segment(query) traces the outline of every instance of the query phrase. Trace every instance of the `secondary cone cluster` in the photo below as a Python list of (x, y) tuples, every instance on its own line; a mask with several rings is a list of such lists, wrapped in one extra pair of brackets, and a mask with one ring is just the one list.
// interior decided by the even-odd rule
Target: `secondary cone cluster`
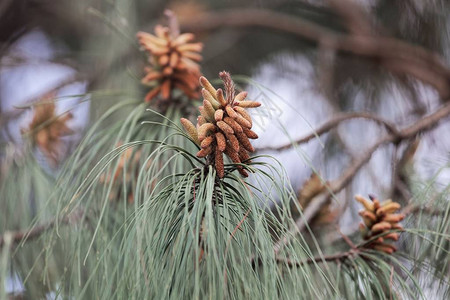
[[(253, 124), (251, 117), (246, 110), (246, 108), (260, 107), (261, 103), (254, 101), (246, 100), (247, 92), (241, 92), (236, 95), (233, 81), (228, 72), (221, 72), (219, 75), (224, 83), (225, 92), (220, 88), (216, 90), (205, 77), (200, 77), (200, 83), (202, 87), (203, 105), (199, 107), (200, 115), (197, 119), (197, 126), (195, 126), (188, 120), (182, 117), (181, 122), (186, 131), (191, 137), (202, 149), (196, 155), (201, 158), (206, 157), (215, 165), (217, 174), (220, 178), (224, 178), (224, 170), (223, 153), (227, 156), (235, 163), (240, 163), (246, 161), (250, 158), (249, 153), (255, 151), (249, 140), (258, 138), (257, 134), (251, 130)], [(240, 166), (238, 170), (242, 176), (247, 177), (248, 173)]]
[(160, 94), (163, 100), (168, 100), (171, 96), (173, 89), (180, 89), (188, 98), (198, 98), (198, 91), (199, 85), (197, 80), (200, 75), (200, 68), (198, 62), (202, 60), (200, 53), (203, 47), (203, 43), (191, 43), (195, 38), (194, 34), (190, 33), (179, 34), (177, 30), (171, 29), (160, 25), (156, 25), (155, 30), (155, 35), (144, 32), (138, 32), (137, 37), (141, 46), (148, 52), (149, 56), (150, 67), (145, 68), (146, 75), (142, 78), (141, 82), (152, 87), (145, 97), (147, 103)]
[(38, 103), (34, 109), (34, 115), (32, 121), (27, 129), (22, 130), (22, 132), (30, 134), (33, 141), (46, 156), (50, 159), (52, 163), (56, 164), (59, 159), (61, 152), (62, 141), (61, 138), (66, 135), (72, 134), (73, 132), (66, 124), (72, 117), (72, 113), (66, 113), (58, 117), (55, 112), (55, 104), (49, 100), (54, 96), (50, 95), (43, 100), (48, 100), (49, 102)]
[[(301, 209), (303, 210), (308, 207), (315, 198), (322, 193), (327, 189), (328, 182), (323, 182), (320, 177), (317, 173), (312, 173), (310, 177), (303, 185), (300, 190), (298, 194), (298, 203)], [(331, 207), (331, 201), (328, 201), (324, 206), (323, 204), (315, 217), (311, 220), (309, 225), (316, 228), (321, 228), (323, 229), (325, 225), (330, 225), (334, 223), (337, 219), (339, 215), (339, 210)], [(294, 203), (291, 207), (292, 208), (293, 214), (296, 218), (300, 216), (300, 213)]]
[(395, 212), (401, 208), (400, 204), (389, 199), (381, 202), (373, 196), (369, 196), (370, 200), (358, 195), (354, 198), (364, 206), (364, 210), (360, 211), (359, 213), (364, 222), (360, 224), (360, 230), (364, 239), (367, 240), (371, 239), (375, 236), (381, 235), (370, 243), (365, 247), (391, 254), (397, 250), (397, 248), (389, 242), (399, 240), (399, 233), (393, 232), (387, 233), (391, 230), (401, 230), (404, 228), (398, 223), (403, 220), (406, 215), (398, 213)]

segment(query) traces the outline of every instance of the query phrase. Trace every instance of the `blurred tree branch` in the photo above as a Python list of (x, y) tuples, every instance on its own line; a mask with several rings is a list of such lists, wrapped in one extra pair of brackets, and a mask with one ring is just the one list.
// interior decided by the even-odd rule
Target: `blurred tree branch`
[(360, 118), (371, 120), (380, 124), (384, 126), (390, 132), (394, 134), (398, 134), (398, 131), (395, 126), (386, 120), (368, 113), (364, 112), (351, 112), (349, 113), (342, 113), (338, 114), (332, 119), (328, 121), (321, 126), (317, 128), (311, 133), (304, 137), (292, 142), (279, 146), (272, 146), (257, 148), (256, 150), (260, 151), (275, 150), (279, 151), (284, 150), (291, 148), (295, 144), (300, 144), (308, 142), (313, 139), (322, 135), (339, 125), (342, 122), (349, 120)]
[[(45, 96), (53, 92), (57, 92), (60, 89), (66, 86), (80, 81), (87, 80), (87, 77), (79, 73), (66, 79), (61, 81), (48, 90), (35, 96), (24, 102), (21, 106), (26, 107), (24, 106), (29, 106), (36, 102), (40, 100)], [(6, 112), (1, 112), (0, 115), (1, 117), (0, 122), (0, 126), (2, 127), (11, 120), (18, 118), (21, 114), (25, 112), (25, 109), (20, 109), (16, 108), (16, 109)]]
[[(320, 210), (322, 206), (328, 202), (331, 196), (341, 191), (353, 178), (357, 173), (370, 159), (376, 150), (383, 145), (390, 143), (398, 144), (402, 141), (412, 138), (425, 131), (427, 131), (433, 128), (443, 119), (450, 116), (450, 104), (446, 104), (438, 109), (433, 113), (424, 117), (411, 125), (401, 130), (397, 130), (381, 137), (371, 147), (367, 149), (363, 155), (353, 160), (344, 172), (342, 172), (339, 178), (329, 182), (328, 187), (324, 192), (318, 195), (315, 199), (311, 200), (308, 206), (303, 212), (303, 213), (296, 221), (296, 226), (291, 229), (292, 233), (304, 230), (305, 226), (315, 217)], [(288, 243), (289, 239), (286, 237), (279, 241), (278, 241), (274, 248), (276, 254), (278, 253), (282, 246)]]
[[(325, 262), (342, 262), (345, 260), (355, 256), (361, 255), (361, 251), (358, 249), (351, 249), (351, 250), (331, 255), (327, 255), (309, 258), (302, 261), (294, 261), (289, 259), (277, 258), (276, 259), (278, 263), (283, 264), (290, 268), (302, 266), (306, 264), (315, 264)], [(254, 266), (257, 265), (263, 265), (262, 261), (258, 260), (252, 262)]]
[(56, 220), (52, 220), (54, 221), (51, 221), (46, 224), (40, 225), (35, 227), (30, 230), (8, 231), (3, 234), (0, 238), (0, 248), (2, 248), (5, 244), (5, 236), (8, 235), (12, 236), (12, 239), (11, 244), (16, 244), (22, 241), (22, 240), (29, 241), (34, 239), (40, 236), (45, 232), (50, 229), (54, 227), (56, 223)]
[(205, 13), (194, 20), (186, 20), (180, 24), (183, 31), (192, 32), (213, 31), (227, 26), (234, 27), (261, 27), (292, 34), (304, 39), (310, 40), (329, 47), (363, 57), (371, 59), (391, 72), (402, 75), (410, 75), (434, 87), (439, 93), (442, 99), (447, 99), (450, 94), (450, 69), (443, 63), (443, 59), (437, 54), (419, 46), (411, 44), (395, 38), (381, 36), (365, 35), (350, 33), (340, 33), (306, 20), (285, 14), (262, 9), (240, 9), (223, 10), (219, 12), (213, 12)]
[(82, 210), (78, 210), (72, 214), (63, 218), (59, 219), (54, 219), (46, 223), (47, 224), (38, 225), (30, 229), (25, 230), (11, 231), (7, 231), (2, 235), (0, 235), (0, 250), (5, 244), (5, 237), (8, 235), (12, 237), (10, 244), (13, 245), (20, 243), (22, 241), (27, 242), (35, 239), (39, 237), (44, 233), (53, 228), (60, 225), (65, 225), (78, 222), (82, 216)]
[(373, 26), (370, 21), (370, 15), (366, 13), (360, 5), (353, 0), (328, 0), (329, 5), (337, 14), (341, 15), (344, 20), (346, 26), (350, 32), (354, 34), (369, 35), (373, 32), (372, 28)]

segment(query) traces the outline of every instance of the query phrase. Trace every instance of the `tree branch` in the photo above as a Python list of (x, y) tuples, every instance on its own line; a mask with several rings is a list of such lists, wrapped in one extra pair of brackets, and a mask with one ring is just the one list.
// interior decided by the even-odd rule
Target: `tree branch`
[(335, 186), (333, 190), (335, 193), (340, 191), (352, 179), (356, 173), (371, 157), (374, 152), (382, 145), (389, 143), (398, 143), (403, 140), (409, 139), (420, 133), (431, 129), (437, 125), (439, 121), (446, 117), (450, 116), (450, 104), (446, 104), (433, 113), (423, 118), (406, 128), (395, 133), (388, 134), (378, 140), (373, 146), (369, 148), (363, 156), (353, 161), (349, 167), (344, 172), (339, 179), (335, 180), (334, 184)]
[(266, 147), (256, 148), (256, 150), (260, 151), (275, 150), (279, 151), (281, 150), (285, 150), (293, 146), (293, 144), (300, 144), (308, 142), (312, 139), (320, 136), (334, 128), (342, 122), (353, 119), (361, 118), (374, 121), (384, 126), (390, 132), (398, 136), (398, 132), (394, 125), (387, 121), (379, 117), (373, 115), (369, 113), (361, 112), (350, 112), (348, 113), (342, 113), (337, 115), (332, 119), (328, 121), (308, 135), (295, 141), (294, 143), (288, 143), (284, 145), (278, 146), (270, 146)]
[[(276, 257), (276, 261), (281, 264), (285, 264), (288, 268), (299, 267), (308, 264), (314, 264), (326, 262), (330, 262), (337, 261), (342, 262), (345, 260), (355, 256), (362, 255), (362, 251), (358, 248), (347, 251), (331, 255), (320, 256), (316, 257), (309, 258), (302, 261), (294, 261), (290, 259), (287, 259)], [(259, 265), (263, 265), (263, 262), (260, 260), (252, 260), (252, 265), (254, 266)]]
[(369, 35), (372, 33), (372, 28), (373, 26), (370, 21), (370, 15), (365, 12), (362, 6), (357, 3), (353, 0), (328, 0), (329, 5), (337, 14), (341, 15), (344, 20), (346, 26), (348, 30), (354, 34)]
[(327, 185), (328, 189), (313, 199), (303, 212), (303, 214), (298, 218), (294, 227), (290, 231), (291, 235), (285, 235), (285, 237), (277, 242), (274, 248), (275, 253), (279, 252), (283, 246), (287, 244), (292, 236), (297, 232), (304, 230), (305, 226), (316, 216), (322, 206), (325, 205), (331, 196), (341, 191), (352, 179), (356, 174), (370, 159), (375, 151), (382, 145), (390, 143), (398, 143), (403, 140), (411, 138), (422, 132), (429, 130), (438, 124), (443, 119), (450, 116), (450, 102), (433, 113), (423, 118), (406, 128), (395, 133), (388, 134), (382, 137), (377, 141), (360, 157), (352, 161), (345, 171), (341, 175), (341, 176)]
[(413, 204), (409, 204), (409, 205), (405, 207), (402, 211), (403, 214), (407, 215), (416, 213), (420, 212), (431, 216), (442, 216), (446, 213), (445, 209), (441, 209)]
[(2, 248), (5, 244), (5, 236), (8, 234), (12, 236), (12, 240), (11, 244), (16, 244), (23, 240), (26, 236), (26, 240), (32, 240), (35, 238), (40, 236), (41, 234), (54, 227), (55, 223), (55, 220), (52, 221), (43, 225), (37, 226), (30, 230), (11, 231), (7, 231), (3, 234), (5, 235), (0, 236), (0, 248)]
[(328, 45), (333, 48), (360, 56), (372, 59), (393, 73), (412, 76), (434, 87), (443, 99), (447, 99), (450, 94), (450, 69), (443, 63), (443, 59), (436, 54), (424, 48), (390, 37), (355, 34), (342, 34), (298, 17), (263, 9), (247, 9), (239, 8), (239, 10), (225, 10), (215, 13), (210, 12), (199, 16), (193, 20), (185, 20), (181, 25), (182, 31), (194, 32), (210, 31), (220, 29), (225, 26), (234, 27), (259, 27), (287, 33), (325, 45)]
[(78, 73), (77, 74), (66, 79), (61, 81), (51, 88), (47, 90), (43, 93), (41, 93), (36, 96), (34, 96), (28, 100), (23, 103), (20, 108), (16, 108), (9, 112), (2, 112), (0, 115), (1, 116), (0, 123), (0, 127), (7, 123), (11, 120), (19, 117), (26, 111), (24, 108), (31, 105), (44, 97), (48, 94), (57, 91), (65, 86), (81, 81), (89, 79), (85, 76)]
[(76, 222), (80, 219), (82, 215), (82, 211), (75, 211), (72, 216), (67, 216), (63, 218), (58, 221), (57, 219), (52, 220), (45, 224), (39, 225), (27, 230), (11, 231), (7, 231), (2, 235), (0, 237), (0, 250), (5, 244), (5, 236), (8, 235), (12, 236), (11, 246), (12, 245), (19, 243), (23, 240), (25, 241), (29, 241), (39, 237), (44, 233), (53, 228), (57, 225), (61, 224), (65, 225)]
[(341, 262), (351, 257), (356, 256), (360, 254), (360, 250), (359, 249), (355, 250), (353, 249), (348, 251), (331, 255), (322, 256), (310, 258), (303, 261), (298, 261), (298, 262), (290, 260), (291, 259), (285, 259), (277, 258), (277, 262), (286, 264), (290, 268), (294, 267), (298, 267), (307, 264), (311, 264), (327, 262), (334, 261), (341, 261)]

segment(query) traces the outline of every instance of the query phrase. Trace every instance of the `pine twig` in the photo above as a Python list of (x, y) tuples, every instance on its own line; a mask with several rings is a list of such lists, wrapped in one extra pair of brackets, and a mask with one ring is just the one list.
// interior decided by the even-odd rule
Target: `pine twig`
[(276, 254), (280, 251), (283, 246), (289, 243), (291, 236), (298, 232), (301, 232), (305, 227), (317, 214), (323, 205), (325, 205), (331, 196), (341, 191), (353, 178), (357, 173), (370, 159), (376, 150), (383, 145), (390, 143), (397, 143), (414, 137), (420, 133), (431, 129), (434, 127), (443, 119), (450, 116), (450, 103), (447, 103), (433, 113), (419, 120), (405, 129), (396, 131), (398, 133), (391, 133), (383, 136), (377, 141), (361, 156), (352, 161), (345, 171), (341, 175), (341, 176), (327, 185), (328, 189), (311, 201), (307, 208), (303, 212), (302, 216), (297, 219), (296, 224), (290, 231), (291, 235), (285, 235), (285, 237), (277, 242), (274, 248)]
[[(314, 264), (326, 262), (342, 262), (352, 257), (357, 256), (362, 256), (362, 250), (358, 248), (354, 248), (356, 249), (351, 249), (347, 251), (331, 255), (319, 256), (310, 258), (300, 261), (295, 261), (288, 259), (276, 257), (276, 261), (281, 264), (285, 264), (287, 266), (291, 268), (296, 267), (300, 267), (307, 264)], [(253, 260), (252, 262), (252, 266), (261, 265), (264, 263), (260, 260), (256, 260), (258, 261)]]
[(427, 214), (431, 216), (441, 216), (445, 214), (445, 209), (440, 209), (429, 207), (425, 207), (420, 205), (410, 204), (409, 205), (405, 207), (402, 211), (403, 214), (407, 215), (416, 213), (421, 212), (425, 214)]
[(443, 63), (443, 59), (438, 55), (422, 47), (391, 37), (339, 33), (309, 21), (285, 14), (263, 9), (240, 9), (223, 10), (218, 13), (206, 13), (193, 20), (188, 20), (181, 24), (182, 31), (199, 32), (220, 29), (225, 26), (236, 27), (260, 27), (291, 34), (303, 39), (314, 41), (321, 44), (326, 44), (338, 50), (344, 51), (354, 55), (371, 59), (393, 73), (412, 76), (434, 87), (443, 99), (447, 99), (450, 95), (450, 69)]
[(389, 132), (394, 134), (398, 134), (398, 131), (393, 124), (388, 121), (381, 118), (365, 112), (350, 112), (348, 113), (341, 113), (337, 115), (332, 119), (328, 121), (316, 129), (311, 133), (304, 137), (297, 140), (293, 143), (288, 143), (284, 145), (272, 147), (272, 146), (257, 148), (256, 150), (260, 151), (275, 150), (279, 151), (288, 149), (294, 145), (292, 144), (300, 144), (308, 142), (313, 139), (322, 135), (334, 128), (344, 121), (361, 118), (374, 121), (384, 126)]
[(356, 35), (371, 35), (373, 26), (370, 21), (370, 17), (364, 10), (362, 6), (358, 4), (355, 0), (328, 0), (329, 4), (332, 9), (344, 19), (344, 23), (349, 31)]
[(338, 232), (342, 237), (345, 242), (349, 245), (351, 249), (356, 250), (357, 248), (356, 246), (347, 235), (343, 234), (339, 227), (340, 226), (336, 226), (336, 228)]
[(26, 236), (26, 241), (32, 240), (40, 236), (41, 234), (54, 227), (56, 222), (55, 220), (52, 221), (43, 225), (37, 226), (30, 230), (8, 231), (4, 233), (4, 235), (0, 236), (0, 248), (4, 247), (5, 241), (5, 237), (3, 237), (7, 234), (13, 235), (12, 236), (12, 243), (10, 244), (16, 244), (23, 240)]
[(39, 225), (27, 230), (10, 231), (6, 231), (3, 235), (0, 236), (0, 250), (5, 244), (5, 236), (8, 235), (12, 236), (11, 246), (19, 243), (22, 241), (26, 242), (35, 239), (39, 237), (44, 233), (53, 228), (57, 225), (61, 224), (66, 225), (78, 221), (81, 217), (81, 211), (77, 211), (74, 215), (65, 217), (59, 220), (54, 219), (45, 224)]
[(347, 251), (340, 253), (339, 253), (332, 255), (320, 256), (297, 262), (289, 259), (285, 259), (277, 258), (277, 262), (286, 264), (289, 267), (297, 267), (302, 266), (306, 264), (312, 264), (325, 262), (338, 261), (342, 262), (343, 261), (351, 257), (356, 256), (360, 254), (360, 250), (352, 250), (354, 249)]
[(66, 79), (61, 81), (54, 86), (47, 90), (43, 93), (41, 93), (36, 96), (34, 96), (28, 100), (22, 105), (14, 110), (9, 112), (0, 112), (0, 127), (7, 123), (11, 120), (16, 119), (22, 115), (26, 111), (24, 108), (32, 105), (36, 102), (40, 100), (47, 95), (53, 92), (55, 92), (64, 87), (71, 84), (88, 79), (88, 78), (78, 73), (74, 76), (72, 76)]

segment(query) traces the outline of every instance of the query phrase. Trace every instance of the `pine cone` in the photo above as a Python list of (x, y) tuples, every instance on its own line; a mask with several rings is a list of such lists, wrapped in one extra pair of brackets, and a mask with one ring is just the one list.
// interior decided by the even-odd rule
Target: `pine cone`
[(23, 129), (21, 133), (27, 133), (31, 135), (32, 140), (51, 161), (55, 165), (60, 157), (62, 144), (61, 137), (74, 133), (66, 124), (72, 117), (72, 113), (66, 113), (61, 116), (57, 117), (55, 113), (55, 104), (49, 101), (55, 96), (53, 94), (47, 96), (43, 99), (48, 102), (37, 103), (34, 107), (34, 115), (28, 129)]
[[(401, 214), (395, 213), (401, 207), (400, 204), (389, 199), (380, 203), (379, 200), (372, 196), (369, 196), (370, 200), (356, 194), (355, 199), (363, 205), (365, 209), (359, 212), (360, 216), (362, 217), (364, 222), (360, 224), (360, 230), (364, 240), (368, 240), (380, 234), (381, 236), (371, 242), (365, 247), (388, 253), (386, 254), (391, 254), (398, 249), (394, 246), (387, 241), (397, 241), (399, 238), (399, 233), (396, 232), (388, 233), (391, 230), (401, 230), (404, 228), (398, 223), (404, 219), (405, 215)], [(383, 233), (387, 233), (387, 234), (382, 235)]]
[(167, 100), (171, 97), (172, 91), (176, 88), (180, 90), (190, 99), (199, 97), (198, 91), (199, 85), (197, 80), (200, 75), (200, 68), (198, 62), (202, 60), (200, 53), (203, 47), (203, 43), (190, 43), (196, 37), (191, 33), (178, 34), (177, 30), (172, 31), (167, 27), (157, 25), (155, 28), (155, 35), (144, 32), (138, 32), (137, 37), (141, 45), (148, 53), (151, 66), (145, 69), (146, 73), (145, 77), (141, 81), (142, 83), (154, 87), (146, 94), (145, 101), (148, 102), (160, 94), (163, 100)]
[[(210, 160), (214, 162), (217, 173), (220, 178), (224, 178), (224, 169), (223, 154), (227, 155), (234, 163), (241, 163), (249, 160), (249, 152), (254, 152), (254, 149), (249, 140), (258, 138), (257, 134), (251, 130), (252, 126), (252, 121), (250, 116), (243, 107), (257, 107), (261, 105), (259, 102), (246, 100), (247, 92), (242, 92), (236, 95), (233, 81), (228, 72), (222, 72), (218, 75), (223, 79), (225, 90), (225, 95), (222, 89), (216, 90), (205, 77), (200, 77), (200, 83), (202, 87), (203, 105), (199, 107), (200, 114), (196, 127), (189, 120), (182, 118), (181, 122), (186, 131), (191, 137), (202, 149), (197, 153), (197, 157), (205, 157), (210, 156)], [(240, 166), (238, 170), (242, 176), (247, 177), (247, 172)]]

